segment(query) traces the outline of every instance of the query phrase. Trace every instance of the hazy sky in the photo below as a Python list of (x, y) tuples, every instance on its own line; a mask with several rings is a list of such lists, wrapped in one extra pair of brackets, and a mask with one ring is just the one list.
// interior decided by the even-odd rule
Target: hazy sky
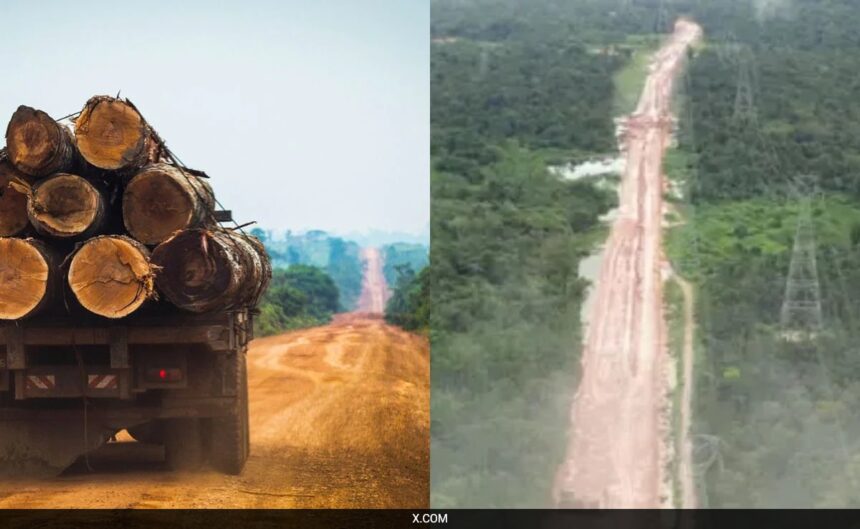
[(56, 118), (79, 110), (91, 95), (121, 93), (132, 100), (187, 165), (207, 171), (219, 199), (239, 221), (258, 220), (263, 227), (300, 230), (314, 228), (343, 232), (376, 229), (421, 233), (429, 223), (429, 1), (423, 0), (312, 0), (207, 2), (169, 1), (0, 1), (0, 122), (5, 123), (20, 103), (43, 109)]

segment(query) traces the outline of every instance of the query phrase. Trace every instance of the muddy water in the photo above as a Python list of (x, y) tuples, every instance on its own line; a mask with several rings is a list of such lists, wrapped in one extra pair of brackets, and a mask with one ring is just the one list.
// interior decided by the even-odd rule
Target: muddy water
[(624, 161), (623, 157), (605, 157), (607, 158), (593, 159), (577, 164), (569, 164), (550, 167), (550, 171), (556, 174), (563, 179), (572, 181), (609, 174), (620, 175), (624, 167)]
[[(596, 290), (595, 286), (599, 276), (604, 254), (605, 243), (596, 246), (588, 256), (580, 260), (578, 267), (578, 273), (580, 277), (588, 280), (590, 284), (587, 290), (586, 296), (582, 304), (580, 314), (580, 319), (582, 326), (582, 332), (585, 333), (588, 325), (589, 319), (596, 296)], [(610, 210), (600, 218), (601, 222), (610, 226), (617, 216), (619, 210), (617, 207)], [(619, 186), (615, 185), (616, 194)], [(623, 162), (621, 166), (623, 170)]]
[[(589, 178), (598, 178), (597, 185), (601, 187), (610, 187), (618, 194), (620, 186), (618, 182), (607, 178), (599, 179), (604, 176), (620, 177), (623, 173), (625, 166), (625, 158), (622, 154), (618, 156), (592, 159), (580, 163), (550, 166), (549, 171), (563, 179), (573, 181)], [(581, 307), (580, 318), (583, 333), (585, 333), (594, 302), (596, 290), (595, 285), (598, 279), (604, 252), (604, 244), (597, 245), (588, 256), (580, 260), (578, 267), (578, 276), (589, 281), (589, 286)], [(606, 225), (611, 225), (618, 213), (617, 206), (601, 216), (600, 221)], [(620, 138), (623, 132), (623, 124), (617, 123), (616, 136)], [(623, 144), (618, 147), (623, 148)]]

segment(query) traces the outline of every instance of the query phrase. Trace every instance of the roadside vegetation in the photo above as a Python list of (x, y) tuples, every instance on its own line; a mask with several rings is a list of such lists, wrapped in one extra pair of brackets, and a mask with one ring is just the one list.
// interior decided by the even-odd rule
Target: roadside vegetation
[(383, 273), (387, 283), (393, 290), (399, 282), (405, 266), (415, 275), (428, 265), (429, 257), (429, 250), (427, 246), (420, 244), (400, 242), (386, 245), (381, 248), (381, 252), (383, 260)]
[(330, 276), (337, 286), (340, 294), (340, 305), (337, 311), (349, 311), (355, 308), (362, 289), (363, 273), (363, 266), (360, 254), (360, 247), (357, 243), (317, 230), (299, 234), (289, 232), (284, 235), (275, 237), (271, 232), (255, 227), (251, 233), (263, 241), (275, 267), (287, 268), (297, 264), (312, 266), (323, 270)]
[[(860, 43), (855, 36), (860, 7), (856, 2), (793, 0), (766, 6), (757, 2), (675, 4), (678, 13), (691, 13), (704, 28), (707, 42), (690, 64), (690, 92), (686, 95), (693, 118), (681, 127), (679, 150), (667, 161), (670, 172), (688, 180), (690, 192), (679, 208), (687, 222), (670, 230), (666, 247), (676, 269), (695, 285), (698, 338), (693, 432), (720, 438), (720, 458), (705, 474), (702, 504), (714, 507), (860, 507), (860, 406), (860, 244), (860, 144), (860, 115), (855, 111), (860, 89), (855, 79), (860, 65)], [(819, 192), (812, 204), (823, 317), (823, 328), (811, 341), (787, 341), (779, 322), (798, 215), (798, 201), (793, 188), (797, 175), (816, 174)], [(738, 81), (737, 57), (724, 42), (729, 32), (751, 52), (756, 119), (735, 119), (734, 105)]]
[(616, 149), (613, 125), (616, 77), (633, 55), (626, 35), (652, 33), (655, 22), (652, 11), (635, 6), (623, 7), (622, 2), (477, 0), (466, 2), (436, 0), (432, 5), (432, 148), (432, 235), (430, 276), (432, 367), (432, 504), (437, 507), (543, 507), (549, 504), (552, 478), (563, 457), (581, 339), (579, 323), (580, 306), (587, 284), (577, 276), (579, 260), (590, 252), (600, 227), (599, 216), (615, 204), (614, 192), (587, 181), (565, 182), (548, 172), (547, 165), (607, 153)]
[(328, 323), (339, 307), (339, 292), (333, 280), (323, 271), (317, 268), (305, 265), (294, 265), (286, 269), (275, 269), (270, 285), (259, 308), (260, 312), (255, 321), (255, 335), (265, 336), (295, 329), (314, 326)]
[(409, 264), (398, 265), (395, 271), (397, 277), (392, 286), (392, 296), (387, 303), (385, 311), (385, 320), (406, 330), (429, 334), (430, 310), (430, 269), (426, 267), (416, 274)]
[(661, 41), (660, 36), (656, 34), (648, 34), (644, 35), (630, 35), (623, 44), (609, 49), (614, 53), (622, 52), (627, 59), (624, 65), (616, 71), (613, 77), (614, 90), (613, 107), (613, 115), (620, 116), (628, 114), (635, 110), (638, 100), (643, 88), (651, 55), (658, 49)]

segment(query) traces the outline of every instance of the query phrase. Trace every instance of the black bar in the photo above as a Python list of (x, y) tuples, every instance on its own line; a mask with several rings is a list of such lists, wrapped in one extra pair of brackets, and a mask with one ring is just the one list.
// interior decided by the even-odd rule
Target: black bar
[(705, 510), (698, 511), (660, 510), (423, 510), (137, 510), (76, 510), (0, 510), (0, 527), (13, 529), (36, 527), (77, 527), (168, 528), (172, 527), (217, 529), (222, 528), (253, 529), (259, 528), (346, 529), (383, 528), (516, 529), (698, 529), (749, 528), (761, 529), (830, 528), (850, 529), (860, 524), (860, 512), (844, 510)]

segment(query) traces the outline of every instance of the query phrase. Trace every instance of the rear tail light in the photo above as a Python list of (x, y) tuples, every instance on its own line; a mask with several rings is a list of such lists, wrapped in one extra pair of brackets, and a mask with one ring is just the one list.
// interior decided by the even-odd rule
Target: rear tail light
[(146, 371), (146, 380), (150, 382), (179, 382), (183, 380), (184, 374), (181, 368), (171, 367), (163, 367), (149, 368)]

